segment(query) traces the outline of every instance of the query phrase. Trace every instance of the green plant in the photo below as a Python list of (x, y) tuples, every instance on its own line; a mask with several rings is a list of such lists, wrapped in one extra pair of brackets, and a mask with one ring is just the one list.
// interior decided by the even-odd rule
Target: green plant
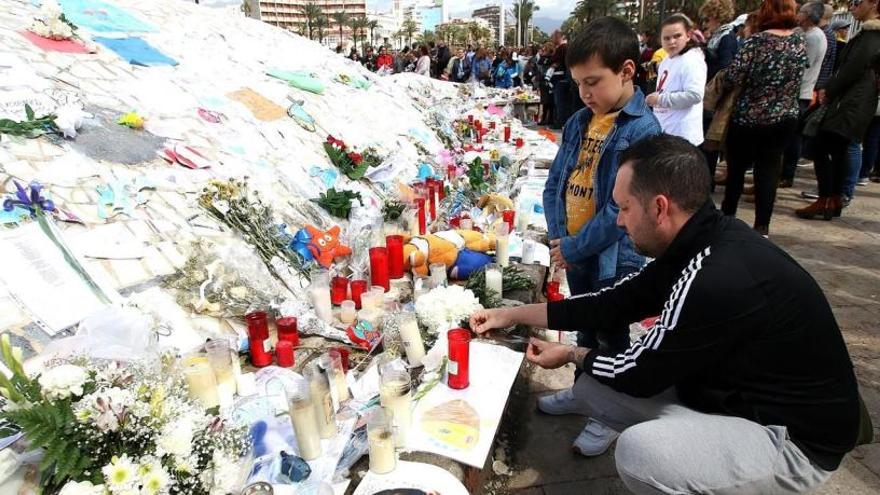
[(356, 199), (360, 201), (362, 198), (360, 193), (347, 190), (338, 191), (334, 188), (330, 188), (324, 193), (322, 193), (318, 199), (312, 200), (329, 212), (332, 215), (339, 218), (347, 219), (351, 209), (351, 200)]
[(481, 157), (476, 157), (472, 163), (468, 165), (467, 178), (468, 176), (469, 183), (474, 192), (480, 194), (488, 190), (489, 186), (484, 177), (484, 169)]
[[(485, 267), (472, 273), (465, 284), (465, 288), (470, 289), (479, 300), (481, 305), (487, 308), (496, 308), (501, 305), (502, 295), (486, 287), (485, 276)], [(512, 265), (510, 265), (502, 269), (502, 286), (504, 292), (522, 290), (530, 290), (535, 288), (535, 282), (529, 277), (519, 268)]]
[(402, 214), (407, 205), (399, 201), (393, 200), (389, 200), (384, 203), (383, 208), (383, 217), (386, 222), (391, 221), (397, 220)]
[(56, 115), (50, 114), (37, 118), (31, 106), (25, 104), (26, 120), (20, 122), (9, 119), (0, 119), (0, 134), (8, 134), (14, 136), (22, 136), (30, 138), (34, 138), (44, 134), (59, 132), (55, 123)]

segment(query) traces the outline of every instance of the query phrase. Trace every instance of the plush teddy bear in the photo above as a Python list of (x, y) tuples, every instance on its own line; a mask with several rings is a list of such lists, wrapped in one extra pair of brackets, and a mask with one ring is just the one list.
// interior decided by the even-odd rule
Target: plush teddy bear
[(492, 262), (492, 258), (484, 253), (495, 249), (496, 243), (495, 236), (491, 234), (487, 235), (471, 230), (449, 230), (423, 236), (410, 237), (404, 246), (404, 268), (420, 275), (428, 275), (430, 265), (436, 263), (442, 263), (446, 266), (452, 279), (465, 279), (474, 271)]

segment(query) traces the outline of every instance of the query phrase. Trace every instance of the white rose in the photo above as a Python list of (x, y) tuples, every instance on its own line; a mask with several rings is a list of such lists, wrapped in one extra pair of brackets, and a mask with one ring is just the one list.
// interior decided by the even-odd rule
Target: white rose
[(100, 484), (98, 485), (94, 485), (89, 481), (78, 482), (70, 481), (64, 485), (58, 495), (103, 495), (105, 491), (104, 485)]
[(192, 451), (193, 431), (192, 423), (185, 419), (167, 424), (162, 430), (158, 440), (157, 445), (159, 452), (172, 455), (178, 458), (184, 458), (190, 455)]
[(38, 380), (43, 390), (43, 394), (50, 400), (64, 399), (70, 396), (81, 396), (83, 393), (83, 387), (88, 377), (87, 372), (81, 367), (67, 364), (56, 367), (49, 370), (42, 374)]

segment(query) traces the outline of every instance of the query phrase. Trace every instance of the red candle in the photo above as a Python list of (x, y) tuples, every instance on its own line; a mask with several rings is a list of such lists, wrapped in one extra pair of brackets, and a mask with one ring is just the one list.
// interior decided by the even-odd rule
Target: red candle
[(476, 120), (474, 123), (474, 124), (477, 134), (481, 134), (482, 128), (482, 123), (480, 120)]
[(515, 146), (518, 148), (522, 148), (524, 146), (524, 142), (522, 138), (517, 138), (515, 142)]
[(556, 281), (548, 281), (546, 288), (546, 294), (549, 300), (551, 295), (559, 293), (560, 287), (560, 282)]
[(452, 181), (455, 179), (457, 170), (456, 169), (455, 165), (448, 165), (447, 168), (447, 174), (448, 180)]
[(267, 316), (265, 312), (259, 311), (248, 313), (245, 317), (248, 326), (249, 346), (249, 353), (252, 364), (257, 367), (264, 367), (272, 363), (272, 356), (270, 352), (271, 346), (268, 330)]
[[(338, 352), (340, 356), (342, 364), (343, 370), (346, 374), (349, 369), (350, 364), (349, 357), (349, 350), (343, 347), (336, 347), (334, 350)], [(329, 351), (332, 352), (334, 351)]]
[(555, 302), (560, 301), (565, 299), (564, 295), (560, 293), (557, 292), (548, 296), (548, 300), (551, 302)]
[(513, 210), (506, 210), (502, 212), (503, 221), (508, 225), (508, 232), (511, 233), (514, 231), (514, 227), (515, 211)]
[(371, 282), (373, 286), (383, 286), (386, 292), (390, 289), (390, 279), (389, 272), (388, 251), (386, 247), (374, 247), (369, 249), (370, 267)]
[(296, 317), (284, 317), (276, 320), (277, 333), (279, 342), (282, 341), (288, 341), (295, 347), (299, 346), (298, 323)]
[(418, 211), (419, 235), (426, 235), (426, 221), (425, 202), (425, 198), (417, 198), (416, 200)]
[(439, 200), (441, 200), (445, 199), (446, 195), (445, 188), (445, 181), (441, 179), (437, 179), (436, 181), (438, 189), (439, 196)]
[(275, 353), (276, 357), (277, 365), (281, 367), (289, 368), (294, 365), (294, 346), (292, 342), (284, 340), (279, 340), (276, 345)]
[(495, 121), (491, 121), (489, 124), (489, 128), (492, 130), (496, 129), (496, 123)]
[(437, 204), (439, 196), (438, 184), (432, 179), (428, 179), (429, 197), (430, 217), (433, 222), (437, 217)]
[(340, 305), (343, 301), (347, 299), (349, 280), (345, 277), (336, 276), (331, 280), (331, 303), (334, 305)]
[(350, 284), (351, 294), (351, 298), (355, 303), (357, 309), (361, 309), (361, 295), (368, 290), (368, 284), (366, 280), (353, 280)]
[(388, 252), (388, 266), (390, 278), (397, 279), (404, 277), (403, 248), (403, 236), (399, 235), (391, 235), (386, 237), (386, 245)]
[(482, 143), (482, 132), (481, 132), (478, 130), (476, 134), (476, 142), (479, 143), (477, 144)]
[(509, 125), (504, 127), (504, 141), (505, 143), (509, 143), (511, 136), (511, 128)]
[(471, 338), (470, 331), (460, 328), (448, 331), (448, 342), (447, 385), (453, 389), (463, 389), (469, 386), (469, 345)]

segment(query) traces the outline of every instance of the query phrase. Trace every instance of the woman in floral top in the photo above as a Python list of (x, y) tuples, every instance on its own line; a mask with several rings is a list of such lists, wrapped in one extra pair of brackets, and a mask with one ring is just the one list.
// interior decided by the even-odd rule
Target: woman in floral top
[(758, 12), (756, 22), (760, 32), (747, 39), (725, 72), (724, 81), (726, 86), (742, 88), (733, 110), (726, 142), (728, 175), (722, 209), (726, 215), (735, 215), (743, 186), (745, 170), (754, 165), (755, 199), (755, 217), (754, 228), (763, 234), (767, 235), (781, 169), (783, 149), (797, 130), (798, 100), (801, 80), (807, 63), (805, 41), (801, 33), (795, 31), (797, 6), (794, 0), (764, 0)]

